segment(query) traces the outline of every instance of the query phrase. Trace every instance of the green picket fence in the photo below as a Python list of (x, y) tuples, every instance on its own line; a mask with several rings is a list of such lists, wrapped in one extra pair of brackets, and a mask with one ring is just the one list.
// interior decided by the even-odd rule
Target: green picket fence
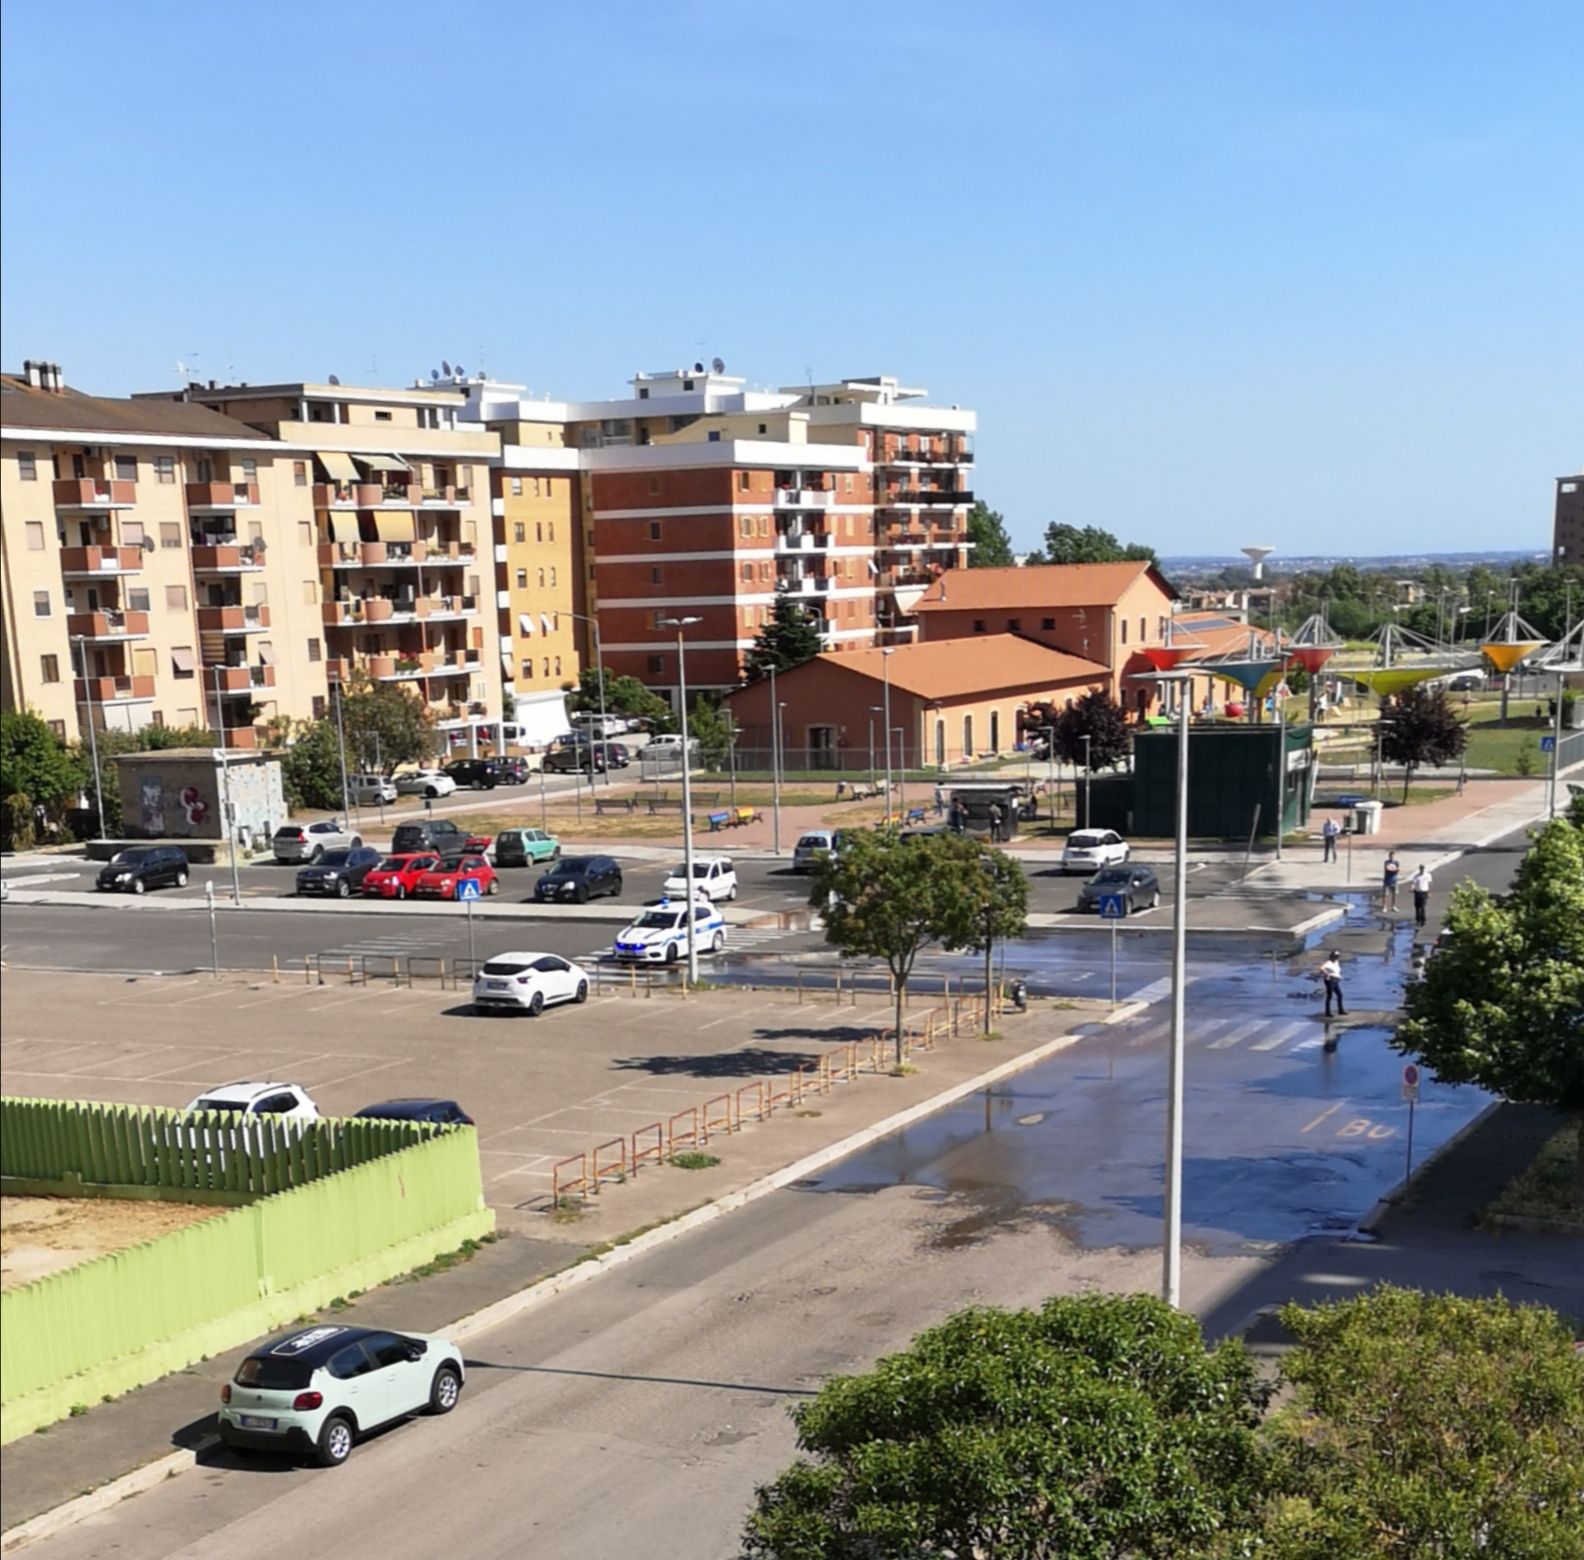
[(290, 1122), (267, 1116), (244, 1118), (226, 1112), (190, 1114), (164, 1108), (8, 1097), (0, 1100), (0, 1177), (29, 1182), (60, 1183), (62, 1191), (76, 1181), (90, 1187), (161, 1189), (176, 1194), (224, 1193), (235, 1199), (279, 1193), (399, 1151), (434, 1136), (439, 1129), (431, 1123), (354, 1119)]

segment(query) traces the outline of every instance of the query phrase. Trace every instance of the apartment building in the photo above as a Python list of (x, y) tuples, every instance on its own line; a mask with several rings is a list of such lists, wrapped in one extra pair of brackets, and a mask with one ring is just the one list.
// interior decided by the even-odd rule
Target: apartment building
[(497, 633), (489, 469), (501, 449), (496, 433), (460, 418), (468, 396), (461, 390), (440, 386), (387, 389), (304, 382), (263, 385), (217, 385), (211, 381), (163, 398), (214, 411), (269, 436), (312, 471), (304, 483), (310, 513), (294, 556), (298, 598), (318, 620), (307, 650), (331, 682), (345, 682), (356, 667), (378, 682), (411, 684), (455, 744), (473, 746), (503, 715), (503, 668)]
[(306, 463), (253, 428), (208, 407), (168, 401), (94, 397), (67, 387), (58, 364), (29, 361), (19, 374), (0, 375), (0, 524), (5, 620), (0, 702), (40, 713), (62, 737), (79, 738), (91, 723), (101, 729), (207, 725), (233, 747), (256, 747), (262, 727), (277, 715), (307, 715), (325, 699), (324, 669), (308, 653), (318, 614), (298, 599), (297, 556), (302, 527), (312, 524)]
[(1556, 479), (1552, 561), (1556, 566), (1584, 564), (1584, 471), (1574, 475)]

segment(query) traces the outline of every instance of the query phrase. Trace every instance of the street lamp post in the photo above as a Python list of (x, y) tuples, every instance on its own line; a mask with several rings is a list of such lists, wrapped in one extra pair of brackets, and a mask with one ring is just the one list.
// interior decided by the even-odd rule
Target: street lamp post
[[(592, 627), (597, 674), (600, 722), (600, 743), (602, 752), (609, 756), (609, 751), (607, 746), (605, 681), (600, 629), (596, 616), (569, 611), (567, 615), (575, 620), (587, 623)], [(607, 788), (611, 785), (608, 762), (604, 771)], [(594, 772), (591, 759), (590, 784), (592, 789), (594, 782)]]
[(875, 723), (874, 716), (883, 713), (881, 705), (868, 706), (869, 719), (868, 725), (869, 759), (869, 782), (872, 791), (876, 783), (876, 767), (874, 732)]
[(1051, 832), (1053, 836), (1057, 833), (1057, 786), (1056, 747), (1055, 741), (1056, 729), (1054, 725), (1048, 725), (1043, 728), (1047, 740), (1048, 786), (1050, 797), (1050, 818)]
[(1092, 771), (1091, 760), (1091, 751), (1092, 739), (1091, 734), (1085, 733), (1081, 737), (1084, 753), (1084, 813), (1083, 828), (1088, 829), (1091, 824), (1091, 795), (1090, 788)]
[(1180, 710), (1177, 768), (1172, 959), (1172, 996), (1167, 1105), (1162, 1297), (1168, 1304), (1176, 1308), (1180, 1304), (1183, 1159), (1183, 1129), (1187, 892), (1188, 783), (1190, 712), (1191, 699), (1184, 697)]
[(89, 675), (87, 641), (80, 638), (73, 641), (81, 651), (81, 660), (89, 739), (100, 839), (106, 838), (107, 833), (102, 792), (102, 779), (98, 756), (92, 689), (92, 679)]
[(781, 795), (780, 780), (779, 723), (776, 684), (776, 669), (773, 661), (769, 667), (772, 776), (772, 810), (773, 854), (781, 856)]
[(886, 775), (886, 791), (885, 800), (886, 816), (889, 821), (891, 812), (893, 776), (891, 761), (889, 660), (894, 652), (894, 647), (882, 648), (883, 686), (883, 731), (885, 735)]
[(341, 778), (341, 787), (343, 806), (343, 822), (351, 823), (351, 812), (345, 758), (345, 741), (340, 680), (336, 679), (330, 684), (334, 696)]
[(696, 984), (698, 979), (697, 925), (694, 914), (695, 896), (694, 857), (692, 826), (692, 801), (685, 659), (684, 628), (702, 621), (697, 615), (661, 620), (661, 626), (675, 628), (679, 661), (679, 700), (681, 725), (684, 841), (684, 869), (687, 882), (687, 895), (685, 909), (687, 933), (687, 977), (689, 984)]
[(905, 817), (906, 728), (896, 727), (887, 735), (887, 749), (888, 767), (890, 756), (890, 737), (893, 733), (897, 737), (898, 767), (898, 818)]
[(233, 903), (240, 905), (239, 871), (236, 856), (237, 848), (236, 827), (229, 782), (229, 767), (220, 686), (221, 666), (215, 665), (216, 731), (219, 741), (217, 750), (222, 770), (222, 795), (223, 831), (227, 838), (231, 872)]

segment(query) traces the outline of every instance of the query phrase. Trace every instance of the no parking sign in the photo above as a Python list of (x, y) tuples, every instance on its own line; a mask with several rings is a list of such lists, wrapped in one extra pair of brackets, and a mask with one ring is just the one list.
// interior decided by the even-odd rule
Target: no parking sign
[(1402, 1076), (1402, 1097), (1405, 1102), (1412, 1103), (1418, 1101), (1420, 1090), (1420, 1070), (1417, 1065), (1410, 1063), (1404, 1066)]

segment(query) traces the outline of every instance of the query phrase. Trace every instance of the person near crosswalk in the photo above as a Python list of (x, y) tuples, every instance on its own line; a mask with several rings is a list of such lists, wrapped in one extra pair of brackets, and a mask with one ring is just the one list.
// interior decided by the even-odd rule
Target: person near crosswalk
[(1410, 886), (1413, 896), (1416, 924), (1420, 929), (1426, 925), (1428, 901), (1433, 884), (1433, 876), (1422, 863), (1410, 880)]
[(1330, 1020), (1334, 1000), (1338, 1016), (1346, 1016), (1346, 1011), (1342, 983), (1342, 970), (1339, 951), (1332, 950), (1320, 970), (1325, 992), (1325, 1017)]
[(1383, 869), (1383, 911), (1396, 912), (1398, 908), (1398, 890), (1401, 867), (1394, 851), (1389, 850)]
[(1334, 862), (1337, 858), (1337, 840), (1340, 833), (1340, 828), (1335, 818), (1328, 816), (1323, 823), (1321, 831), (1323, 846), (1323, 863)]

